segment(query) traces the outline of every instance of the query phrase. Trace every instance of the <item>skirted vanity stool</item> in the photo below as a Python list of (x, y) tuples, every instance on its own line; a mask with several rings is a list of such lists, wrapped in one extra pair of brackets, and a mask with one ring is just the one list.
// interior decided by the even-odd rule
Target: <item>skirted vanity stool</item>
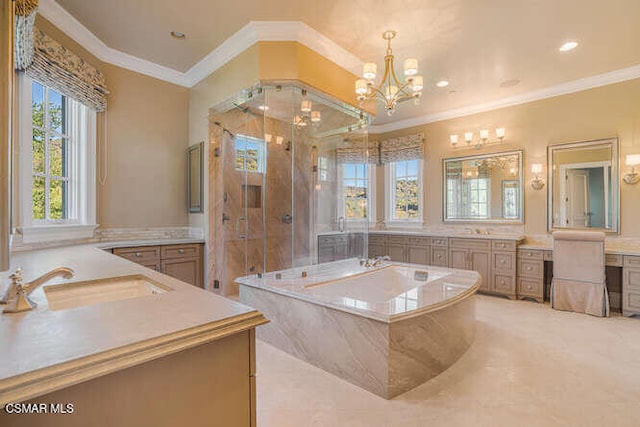
[(554, 254), (553, 277), (551, 288), (551, 305), (554, 309), (584, 313), (601, 317), (609, 317), (609, 300), (606, 287), (605, 268), (605, 234), (601, 232), (561, 231), (555, 231), (553, 235)]

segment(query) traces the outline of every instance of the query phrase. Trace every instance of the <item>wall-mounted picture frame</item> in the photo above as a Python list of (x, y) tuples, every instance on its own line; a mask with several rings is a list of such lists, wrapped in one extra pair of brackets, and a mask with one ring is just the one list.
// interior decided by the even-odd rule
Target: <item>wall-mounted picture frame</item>
[(188, 174), (187, 179), (187, 193), (188, 213), (203, 213), (203, 155), (204, 143), (200, 141), (200, 143), (190, 146), (187, 155), (187, 170)]

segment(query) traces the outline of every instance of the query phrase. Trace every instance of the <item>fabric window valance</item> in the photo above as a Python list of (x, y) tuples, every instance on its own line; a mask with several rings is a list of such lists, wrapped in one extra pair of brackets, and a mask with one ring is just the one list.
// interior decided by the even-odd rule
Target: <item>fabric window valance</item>
[(99, 112), (105, 111), (107, 104), (106, 96), (108, 92), (103, 74), (98, 70), (54, 40), (36, 27), (34, 31), (34, 48), (33, 63), (26, 70), (27, 75), (56, 90), (89, 106)]
[(424, 154), (424, 135), (420, 133), (379, 141), (381, 163), (388, 163), (407, 160), (422, 159)]
[(337, 147), (336, 152), (338, 163), (364, 163), (375, 164), (379, 163), (379, 152), (378, 143), (375, 141), (368, 141), (365, 139), (359, 139), (355, 140), (346, 140)]

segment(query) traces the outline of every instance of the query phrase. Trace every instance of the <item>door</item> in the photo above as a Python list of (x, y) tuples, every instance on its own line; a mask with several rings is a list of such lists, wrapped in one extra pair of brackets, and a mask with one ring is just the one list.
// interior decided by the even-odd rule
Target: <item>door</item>
[(566, 197), (567, 209), (567, 224), (571, 227), (588, 227), (590, 222), (589, 201), (589, 172), (583, 169), (567, 169), (566, 179), (568, 190)]
[(469, 260), (469, 249), (450, 248), (449, 257), (449, 265), (451, 268), (466, 269), (470, 269)]
[(198, 256), (193, 258), (181, 258), (165, 260), (161, 261), (162, 272), (177, 279), (195, 286), (202, 287), (200, 259)]
[(417, 264), (428, 265), (429, 263), (429, 247), (408, 247), (407, 251), (408, 253), (408, 262), (413, 264)]
[(480, 287), (481, 290), (488, 291), (490, 288), (491, 256), (489, 251), (470, 251), (470, 261), (471, 265), (470, 269), (479, 273), (482, 277), (482, 283)]
[(399, 244), (387, 243), (387, 254), (391, 259), (393, 261), (402, 262), (406, 262), (405, 257), (405, 245)]

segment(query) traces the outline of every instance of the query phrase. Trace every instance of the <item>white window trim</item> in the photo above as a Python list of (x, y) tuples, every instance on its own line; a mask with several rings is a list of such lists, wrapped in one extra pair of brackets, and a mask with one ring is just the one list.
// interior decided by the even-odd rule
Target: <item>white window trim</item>
[(69, 184), (70, 191), (74, 192), (77, 202), (67, 207), (74, 220), (48, 221), (34, 220), (32, 216), (32, 187), (33, 183), (32, 160), (32, 79), (21, 72), (18, 81), (19, 111), (19, 125), (18, 129), (20, 145), (19, 149), (20, 165), (19, 179), (20, 211), (20, 231), (24, 243), (32, 243), (92, 238), (98, 225), (96, 221), (96, 114), (95, 110), (83, 105), (75, 103), (70, 113), (86, 121), (87, 127), (72, 126), (69, 131), (72, 140), (86, 139), (87, 143), (80, 145), (81, 149), (72, 150), (72, 156), (69, 161), (75, 165), (71, 169), (78, 169), (81, 179), (72, 180)]
[(252, 158), (252, 156), (247, 156), (246, 143), (245, 146), (245, 152), (242, 157), (244, 158), (243, 169), (241, 170), (235, 169), (235, 171), (241, 173), (262, 174), (266, 173), (266, 163), (267, 149), (266, 140), (257, 138), (245, 135), (238, 134), (234, 143), (234, 148), (237, 157), (237, 149), (235, 145), (238, 138), (241, 138), (248, 142), (252, 142), (254, 143), (261, 144), (256, 160), (258, 166), (258, 170), (252, 171), (246, 169), (247, 161), (248, 158)]
[(363, 226), (368, 225), (372, 226), (376, 224), (376, 164), (366, 164), (367, 174), (367, 219), (350, 219), (346, 218), (345, 209), (344, 193), (343, 164), (339, 163), (337, 169), (338, 191), (337, 218), (344, 218), (345, 223), (355, 226), (359, 225)]
[(395, 163), (386, 163), (384, 169), (385, 190), (385, 225), (389, 227), (419, 228), (423, 226), (423, 178), (424, 174), (423, 167), (423, 159), (418, 159), (418, 201), (419, 205), (418, 212), (418, 218), (412, 219), (392, 219), (392, 213), (394, 209), (393, 186), (393, 180), (392, 178), (395, 174)]

